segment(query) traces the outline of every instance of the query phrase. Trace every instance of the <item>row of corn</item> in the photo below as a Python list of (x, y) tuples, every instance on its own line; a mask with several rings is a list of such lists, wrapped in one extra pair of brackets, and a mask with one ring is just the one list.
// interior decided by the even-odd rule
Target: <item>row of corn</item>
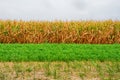
[(120, 21), (116, 20), (116, 21), (111, 20), (99, 21), (91, 21), (93, 20), (87, 21), (51, 21), (53, 22), (47, 21), (26, 21), (18, 20), (20, 21), (12, 20), (0, 20), (0, 43), (80, 43), (84, 44), (88, 43), (93, 44), (105, 44), (120, 43)]

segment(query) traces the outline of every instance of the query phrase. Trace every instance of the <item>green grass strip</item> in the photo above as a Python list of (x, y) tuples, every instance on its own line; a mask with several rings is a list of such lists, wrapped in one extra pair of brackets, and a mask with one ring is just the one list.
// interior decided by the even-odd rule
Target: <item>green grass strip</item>
[(104, 61), (120, 61), (120, 44), (0, 44), (0, 61), (21, 61), (19, 62), (24, 61), (76, 61), (74, 60), (79, 61), (86, 60), (86, 61), (90, 60), (97, 61), (95, 60)]

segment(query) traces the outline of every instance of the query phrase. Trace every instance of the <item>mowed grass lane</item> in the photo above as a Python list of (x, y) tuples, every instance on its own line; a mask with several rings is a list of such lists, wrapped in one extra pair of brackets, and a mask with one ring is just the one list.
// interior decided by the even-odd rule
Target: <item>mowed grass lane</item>
[(0, 44), (0, 61), (6, 61), (4, 62), (11, 61), (20, 61), (18, 62), (25, 61), (81, 61), (85, 60), (86, 61), (90, 60), (99, 61), (120, 61), (120, 45), (118, 44)]

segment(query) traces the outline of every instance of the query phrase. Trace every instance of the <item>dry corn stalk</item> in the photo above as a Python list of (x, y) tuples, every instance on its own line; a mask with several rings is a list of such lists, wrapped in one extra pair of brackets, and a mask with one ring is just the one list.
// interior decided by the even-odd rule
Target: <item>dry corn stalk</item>
[(116, 43), (120, 43), (120, 21), (114, 21), (110, 20), (102, 21), (67, 21), (55, 21), (51, 22), (45, 21), (44, 22), (40, 21), (30, 21), (24, 22), (26, 21), (20, 21), (4, 20), (0, 20), (0, 43), (44, 43), (48, 42), (49, 43), (83, 43), (100, 44), (107, 44)]

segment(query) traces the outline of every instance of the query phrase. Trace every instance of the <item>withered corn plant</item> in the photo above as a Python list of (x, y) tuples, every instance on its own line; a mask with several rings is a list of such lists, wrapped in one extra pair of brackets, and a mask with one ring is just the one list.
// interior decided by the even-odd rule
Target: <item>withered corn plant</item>
[(67, 21), (52, 21), (54, 22), (46, 21), (21, 21), (4, 20), (0, 20), (0, 43), (80, 43), (101, 44), (105, 44), (120, 43), (120, 21), (114, 21), (110, 20), (102, 21)]

